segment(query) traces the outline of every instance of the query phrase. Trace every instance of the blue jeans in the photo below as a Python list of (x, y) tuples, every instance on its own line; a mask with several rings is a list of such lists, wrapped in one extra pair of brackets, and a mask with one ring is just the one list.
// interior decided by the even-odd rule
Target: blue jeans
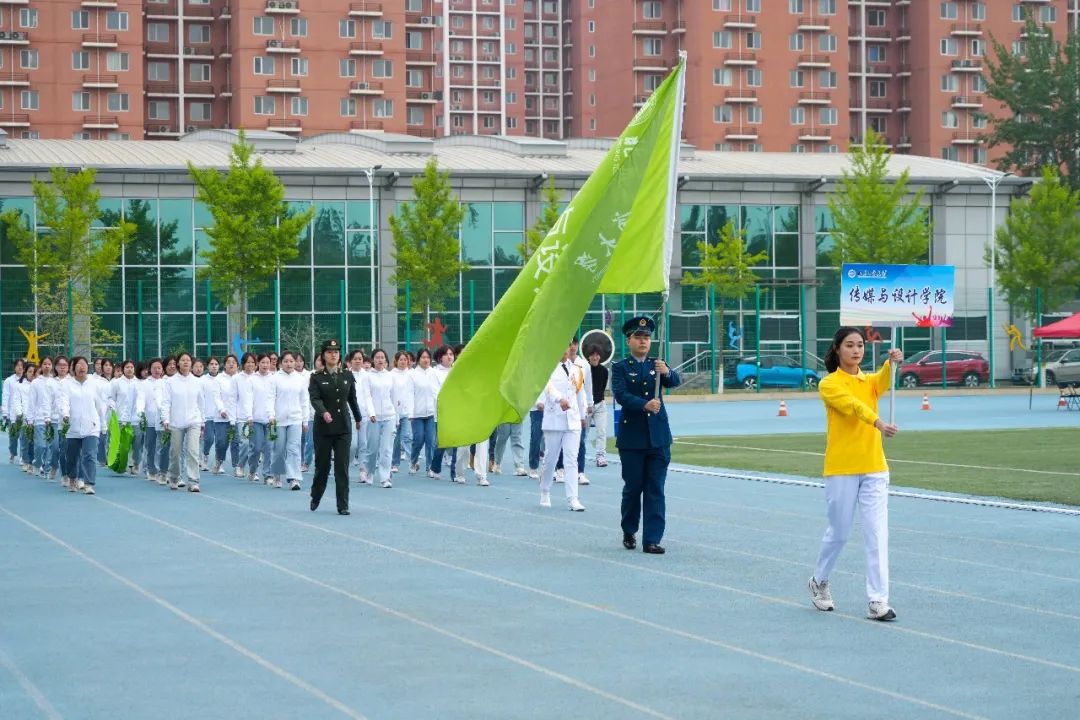
[[(143, 432), (143, 448), (145, 451), (145, 458), (142, 464), (145, 470), (148, 475), (157, 475), (160, 471), (157, 461), (158, 441), (159, 431), (151, 425)], [(136, 461), (144, 459), (136, 455)]]
[(34, 443), (33, 439), (28, 440), (25, 436), (25, 427), (19, 431), (21, 436), (20, 442), (21, 444), (21, 451), (22, 459), (24, 464), (32, 465), (34, 461)]
[[(246, 421), (244, 422), (237, 422), (235, 425), (235, 436), (232, 446), (232, 458), (234, 468), (246, 468), (250, 457), (251, 449), (251, 438), (245, 438), (244, 433), (247, 427)], [(252, 426), (252, 433), (255, 431)]]
[(35, 468), (45, 472), (56, 469), (58, 465), (58, 430), (56, 430), (51, 442), (46, 442), (45, 436), (46, 428), (45, 423), (37, 423), (35, 427), (35, 440), (34, 444), (35, 452), (33, 464)]
[(497, 427), (495, 441), (491, 443), (491, 458), (497, 464), (501, 465), (505, 452), (507, 441), (510, 442), (515, 468), (524, 467), (525, 451), (522, 436), (523, 423), (505, 423)]
[(412, 419), (402, 417), (398, 420), (391, 457), (391, 466), (397, 466), (401, 459), (402, 447), (404, 447), (411, 457), (412, 439), (413, 435), (412, 430)]
[(412, 449), (410, 461), (412, 465), (417, 465), (421, 449), (425, 448), (425, 465), (420, 469), (427, 470), (432, 469), (435, 453), (436, 433), (434, 416), (411, 419), (412, 431)]
[(442, 464), (444, 456), (448, 449), (450, 457), (450, 475), (452, 480), (455, 475), (458, 456), (458, 448), (451, 448), (447, 449), (441, 448), (436, 448), (433, 456), (432, 463), (430, 468), (436, 475), (440, 475), (442, 471)]
[(13, 457), (17, 456), (19, 453), (19, 434), (13, 431), (14, 420), (9, 420), (9, 428), (7, 432), (9, 444), (9, 455)]
[(106, 418), (106, 423), (101, 432), (96, 448), (97, 460), (101, 465), (105, 465), (107, 462), (107, 451), (109, 443), (109, 434), (107, 429), (108, 415)]
[(170, 434), (162, 430), (158, 432), (158, 450), (156, 462), (156, 467), (159, 474), (164, 474), (168, 471), (170, 459), (169, 458), (170, 451), (169, 446), (161, 442), (161, 436), (165, 434)]
[(278, 436), (273, 445), (273, 460), (270, 470), (270, 474), (289, 480), (301, 480), (300, 466), (301, 424), (295, 425), (279, 426), (277, 430)]
[(215, 449), (215, 458), (218, 463), (223, 463), (225, 458), (228, 445), (228, 435), (229, 423), (224, 421), (214, 421), (205, 423), (202, 444), (202, 449), (203, 455), (209, 455), (211, 447)]
[(530, 430), (529, 468), (536, 471), (539, 467), (539, 461), (540, 455), (543, 445), (542, 422), (543, 418), (543, 411), (534, 409), (529, 412)]
[(302, 430), (301, 439), (301, 464), (305, 466), (311, 466), (313, 463), (314, 453), (312, 427), (312, 421), (308, 421), (308, 429)]
[(138, 424), (138, 419), (133, 423), (133, 438), (131, 452), (129, 456), (129, 464), (135, 468), (139, 467), (143, 464), (142, 457), (145, 441), (145, 432), (139, 429)]
[(80, 479), (93, 486), (96, 480), (97, 458), (100, 442), (98, 436), (90, 436), (82, 438), (67, 438), (68, 464), (73, 479)]
[[(272, 445), (268, 438), (268, 423), (254, 422), (252, 428), (252, 432), (250, 440), (250, 451), (248, 462), (249, 474), (253, 475), (260, 474), (264, 476), (269, 475), (272, 456)], [(281, 432), (279, 428), (279, 437)]]

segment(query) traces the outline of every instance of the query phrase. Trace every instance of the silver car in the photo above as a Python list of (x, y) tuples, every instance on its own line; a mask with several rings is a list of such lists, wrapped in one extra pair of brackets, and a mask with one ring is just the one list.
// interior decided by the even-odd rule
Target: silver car
[(1046, 370), (1046, 385), (1080, 385), (1080, 348), (1075, 348), (1067, 351), (1058, 358), (1055, 366)]

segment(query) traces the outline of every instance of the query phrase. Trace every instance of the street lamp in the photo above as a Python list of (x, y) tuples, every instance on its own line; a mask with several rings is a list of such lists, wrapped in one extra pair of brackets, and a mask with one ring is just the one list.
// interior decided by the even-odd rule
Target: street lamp
[(993, 389), (996, 385), (995, 376), (995, 356), (993, 342), (993, 328), (992, 324), (993, 312), (993, 304), (996, 294), (996, 240), (995, 236), (996, 224), (996, 198), (998, 185), (1007, 177), (1013, 175), (1012, 171), (981, 175), (983, 180), (991, 190), (990, 214), (988, 231), (990, 248), (990, 255), (988, 313), (988, 337), (989, 387)]
[[(373, 190), (375, 173), (384, 166), (379, 164), (363, 170), (368, 183), (369, 193), (368, 202), (369, 208), (369, 222), (368, 227), (369, 235), (369, 239), (373, 256), (376, 251), (376, 220), (375, 215), (374, 192)], [(376, 283), (371, 284), (371, 307), (376, 308), (375, 287)], [(347, 293), (346, 296), (346, 307), (344, 308), (347, 322)], [(346, 272), (346, 283), (348, 281)]]

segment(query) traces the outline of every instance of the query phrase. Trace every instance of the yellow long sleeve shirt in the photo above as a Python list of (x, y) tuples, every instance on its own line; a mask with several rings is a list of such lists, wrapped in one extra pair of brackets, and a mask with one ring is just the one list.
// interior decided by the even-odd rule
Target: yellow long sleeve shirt
[(830, 374), (819, 383), (819, 391), (826, 408), (827, 428), (824, 475), (852, 475), (888, 471), (888, 466), (884, 455), (881, 432), (873, 426), (878, 418), (878, 398), (889, 390), (892, 374), (890, 364), (888, 360), (877, 373), (865, 374), (861, 371), (855, 376), (841, 370)]

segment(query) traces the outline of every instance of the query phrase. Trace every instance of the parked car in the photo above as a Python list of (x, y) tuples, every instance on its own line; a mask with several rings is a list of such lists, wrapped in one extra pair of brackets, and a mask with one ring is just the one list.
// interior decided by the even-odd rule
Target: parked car
[[(977, 387), (980, 383), (989, 381), (989, 364), (980, 353), (965, 351), (948, 351), (945, 353), (946, 379), (948, 384), (962, 384), (968, 387)], [(901, 366), (899, 373), (901, 386), (907, 388), (914, 388), (920, 385), (940, 385), (942, 381), (942, 351), (930, 351), (918, 354)]]
[(1062, 386), (1071, 385), (1080, 386), (1080, 349), (1073, 349), (1065, 352), (1052, 363), (1046, 363), (1045, 377), (1047, 386), (1056, 385)]
[[(797, 388), (805, 386), (809, 388), (815, 388), (820, 378), (816, 370), (802, 367), (798, 361), (784, 355), (763, 355), (761, 359), (760, 372), (761, 387), (790, 387)], [(725, 377), (733, 380), (732, 384), (751, 390), (756, 388), (758, 381), (758, 368), (755, 356), (739, 358), (735, 364), (734, 373), (728, 372)]]

